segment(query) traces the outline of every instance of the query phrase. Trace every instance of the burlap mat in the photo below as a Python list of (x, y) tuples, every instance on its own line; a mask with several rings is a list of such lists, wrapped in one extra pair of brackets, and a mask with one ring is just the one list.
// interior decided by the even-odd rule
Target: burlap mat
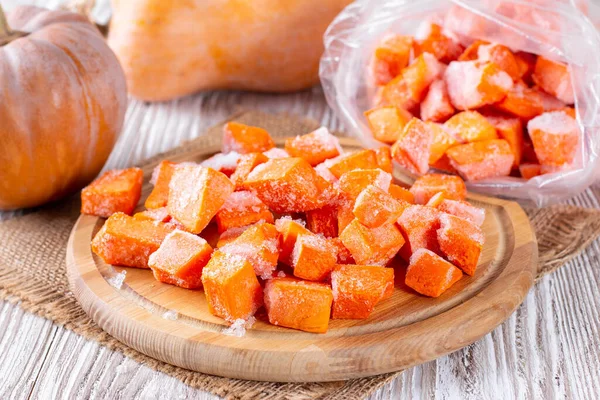
[[(46, 318), (75, 332), (90, 340), (96, 341), (113, 350), (119, 351), (137, 361), (180, 380), (189, 386), (211, 392), (229, 399), (321, 399), (364, 398), (402, 372), (342, 382), (324, 383), (271, 383), (237, 380), (207, 375), (179, 368), (148, 357), (124, 345), (101, 330), (81, 309), (69, 289), (65, 267), (65, 250), (70, 231), (78, 216), (79, 200), (76, 196), (68, 200), (32, 211), (27, 214), (0, 223), (0, 298), (19, 303), (23, 309)], [(577, 255), (600, 234), (600, 210), (586, 209), (564, 205), (558, 205), (538, 210), (527, 210), (537, 234), (540, 252), (538, 278), (553, 271)], [(279, 115), (275, 116), (256, 112), (237, 114), (232, 118), (248, 124), (264, 127), (275, 136), (288, 136), (305, 133), (319, 125), (314, 121)], [(208, 129), (204, 135), (169, 152), (147, 161), (144, 166), (178, 153), (215, 144), (220, 140), (221, 125)]]

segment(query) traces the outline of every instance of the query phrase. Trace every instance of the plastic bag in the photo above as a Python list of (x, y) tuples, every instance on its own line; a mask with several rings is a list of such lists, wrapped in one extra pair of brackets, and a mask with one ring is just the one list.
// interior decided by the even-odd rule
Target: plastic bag
[(593, 183), (599, 165), (600, 141), (599, 109), (600, 105), (600, 35), (588, 18), (574, 6), (569, 0), (419, 0), (366, 0), (353, 3), (340, 13), (329, 27), (324, 37), (325, 51), (320, 63), (320, 74), (327, 101), (350, 132), (358, 136), (366, 147), (374, 147), (383, 145), (372, 137), (362, 112), (372, 108), (376, 87), (370, 75), (369, 65), (374, 49), (381, 39), (388, 33), (414, 34), (423, 20), (435, 20), (461, 37), (468, 37), (500, 43), (516, 50), (522, 50), (569, 63), (581, 133), (576, 158), (567, 170), (535, 177), (529, 180), (507, 177), (468, 182), (470, 190), (502, 197), (532, 201), (540, 206), (565, 199), (580, 193)]

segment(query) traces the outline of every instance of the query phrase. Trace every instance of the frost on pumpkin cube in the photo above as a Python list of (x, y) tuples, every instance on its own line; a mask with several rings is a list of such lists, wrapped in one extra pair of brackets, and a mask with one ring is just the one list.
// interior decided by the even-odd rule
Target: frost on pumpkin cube
[(507, 141), (509, 144), (514, 156), (514, 162), (513, 167), (518, 167), (521, 162), (524, 144), (524, 139), (523, 124), (519, 118), (514, 118), (498, 115), (490, 116), (486, 115), (487, 120), (495, 127), (499, 137)]
[(274, 225), (267, 223), (260, 223), (251, 226), (247, 229), (238, 237), (218, 249), (223, 253), (231, 254), (240, 256), (247, 260), (252, 266), (256, 275), (264, 279), (270, 279), (276, 268), (279, 256), (279, 233)]
[(393, 294), (394, 286), (394, 269), (375, 266), (349, 265), (338, 265), (331, 274), (331, 280), (333, 296), (332, 319), (364, 319), (368, 318), (377, 304), (383, 300), (387, 299)]
[(413, 204), (415, 203), (415, 199), (413, 194), (407, 189), (395, 184), (391, 184), (388, 192), (394, 199), (404, 201)]
[(275, 147), (271, 149), (262, 153), (265, 156), (269, 159), (289, 158), (291, 156), (284, 149), (280, 149), (280, 148)]
[(451, 147), (459, 143), (456, 137), (448, 131), (444, 125), (429, 121), (426, 123), (433, 133), (433, 139), (430, 148), (429, 164), (432, 166), (444, 157), (446, 151)]
[(415, 36), (417, 40), (414, 46), (415, 54), (419, 55), (423, 53), (429, 53), (435, 56), (440, 61), (446, 63), (455, 60), (461, 55), (463, 48), (459, 42), (454, 38), (447, 36), (448, 32), (444, 32), (442, 26), (425, 20), (419, 27)]
[(329, 242), (336, 251), (337, 259), (337, 264), (356, 264), (350, 252), (344, 245), (339, 237), (338, 237), (328, 239)]
[(306, 225), (310, 231), (316, 234), (322, 235), (327, 238), (336, 237), (338, 236), (338, 222), (337, 217), (338, 211), (336, 206), (325, 206), (315, 210), (307, 211), (305, 215), (306, 217)]
[(498, 66), (501, 70), (505, 72), (515, 81), (521, 78), (522, 74), (522, 70), (514, 53), (507, 47), (496, 43), (484, 44), (478, 46), (477, 52), (478, 60), (482, 62), (492, 62)]
[(415, 174), (425, 174), (429, 169), (429, 160), (431, 152), (431, 146), (434, 134), (431, 128), (426, 123), (414, 117), (406, 126), (402, 138), (393, 145), (391, 150), (393, 159), (403, 167)]
[(323, 333), (327, 331), (330, 317), (333, 295), (330, 286), (325, 284), (285, 277), (268, 280), (265, 287), (264, 302), (270, 324), (315, 333)]
[(393, 167), (390, 148), (386, 146), (383, 146), (376, 149), (375, 150), (377, 160), (377, 164), (380, 169), (386, 172), (391, 174), (393, 171)]
[(222, 149), (223, 153), (235, 152), (242, 154), (267, 151), (275, 147), (275, 143), (267, 131), (264, 129), (257, 127), (250, 126), (236, 122), (229, 122), (224, 125)]
[(451, 175), (439, 174), (432, 173), (421, 176), (415, 181), (409, 191), (414, 195), (415, 203), (423, 205), (427, 203), (433, 196), (439, 192), (443, 192), (446, 199), (459, 200), (465, 200), (467, 192), (465, 183), (460, 177)]
[(338, 138), (329, 133), (328, 128), (322, 127), (308, 134), (287, 139), (285, 143), (285, 151), (292, 157), (299, 157), (305, 159), (311, 166), (315, 166), (328, 159), (334, 158), (342, 153)]
[(494, 63), (482, 63), (478, 61), (463, 61), (465, 62), (454, 61), (449, 64), (444, 73), (444, 79), (446, 83), (450, 100), (455, 108), (461, 110), (467, 110), (481, 107), (485, 105), (496, 103), (504, 98), (506, 94), (513, 86), (513, 81), (509, 75), (503, 71)]
[(409, 203), (394, 199), (389, 193), (374, 185), (370, 185), (362, 191), (356, 200), (353, 210), (354, 216), (364, 225), (370, 228), (376, 228), (385, 224), (394, 223), (402, 213)]
[(230, 152), (228, 153), (218, 153), (207, 159), (201, 162), (200, 165), (204, 167), (211, 168), (224, 174), (229, 177), (234, 173), (240, 160), (242, 155), (236, 152)]
[(140, 220), (149, 220), (163, 222), (167, 222), (171, 221), (171, 217), (168, 213), (167, 207), (162, 207), (160, 208), (151, 209), (140, 212), (133, 215), (133, 218)]
[(192, 233), (198, 234), (206, 227), (234, 190), (234, 185), (226, 175), (210, 168), (199, 166), (179, 166), (174, 173), (169, 186), (168, 210), (170, 215), (182, 224), (186, 229)]
[(324, 161), (324, 165), (328, 168), (332, 175), (339, 179), (344, 173), (357, 169), (371, 169), (378, 168), (377, 158), (374, 150), (366, 149), (343, 154), (335, 158)]
[(202, 272), (202, 281), (209, 311), (213, 314), (230, 322), (240, 319), (249, 319), (263, 304), (263, 291), (251, 264), (241, 256), (215, 251)]
[(291, 264), (294, 276), (303, 279), (314, 281), (322, 281), (327, 278), (335, 266), (337, 261), (337, 255), (334, 248), (327, 239), (313, 234), (308, 235), (301, 235), (297, 237), (291, 257)]
[(184, 231), (176, 230), (167, 235), (157, 251), (150, 255), (148, 265), (153, 272), (155, 278), (159, 281), (170, 284), (189, 289), (195, 289), (201, 287), (203, 282), (201, 280), (203, 267), (208, 263), (212, 253), (212, 248), (203, 238)]
[(383, 171), (380, 169), (357, 169), (345, 173), (340, 177), (337, 188), (347, 195), (349, 199), (354, 200), (367, 186), (374, 185), (386, 191), (388, 190), (392, 179), (391, 174)]
[(538, 90), (529, 88), (523, 84), (515, 84), (511, 90), (507, 94), (505, 98), (493, 106), (498, 109), (523, 119), (528, 120), (544, 112), (544, 107), (542, 98)]
[(527, 128), (532, 141), (534, 149), (540, 164), (558, 166), (571, 163), (574, 159), (579, 139), (579, 130), (576, 120), (563, 111), (546, 112), (528, 122)]
[(349, 197), (351, 196), (345, 195), (340, 201), (338, 205), (338, 212), (337, 216), (338, 224), (338, 234), (341, 234), (344, 230), (354, 219), (353, 208), (355, 203), (355, 199)]
[(412, 117), (411, 113), (403, 109), (392, 106), (381, 106), (369, 110), (364, 113), (374, 138), (382, 142), (391, 144), (399, 139), (403, 131), (404, 127)]
[(353, 258), (358, 264), (365, 265), (386, 265), (398, 252), (405, 242), (403, 237), (400, 231), (395, 224), (386, 224), (376, 228), (368, 228), (355, 219), (349, 224), (339, 236), (343, 244), (351, 253)]
[(220, 234), (216, 247), (220, 248), (233, 241), (239, 237), (242, 233), (251, 226), (243, 226), (241, 227), (231, 228)]
[(239, 191), (231, 194), (216, 214), (215, 218), (218, 228), (219, 233), (222, 233), (228, 229), (250, 225), (260, 221), (274, 223), (273, 215), (269, 209), (254, 193), (247, 191)]
[(557, 98), (565, 103), (570, 104), (574, 104), (574, 93), (570, 76), (569, 67), (565, 64), (547, 59), (541, 56), (540, 55), (537, 59), (532, 77), (535, 84), (547, 93)]
[(128, 168), (130, 169), (108, 171), (82, 190), (81, 195), (81, 213), (91, 215), (107, 218), (115, 213), (120, 212), (131, 215), (135, 208), (141, 196), (141, 190), (143, 178), (143, 173), (141, 169), (137, 168)]
[(403, 258), (408, 259), (417, 249), (424, 248), (435, 252), (439, 252), (439, 247), (437, 239), (437, 230), (439, 227), (439, 218), (441, 214), (437, 209), (430, 207), (419, 205), (408, 206), (397, 221), (406, 242), (400, 253)]
[(498, 137), (495, 127), (481, 114), (476, 111), (464, 111), (453, 116), (444, 123), (444, 127), (449, 134), (463, 143), (486, 140), (495, 139)]
[(168, 201), (169, 184), (177, 164), (169, 161), (165, 160), (155, 167), (152, 176), (151, 183), (154, 183), (154, 188), (148, 197), (145, 202), (145, 208), (150, 209), (160, 208), (166, 206)]
[(479, 180), (501, 176), (509, 176), (514, 162), (514, 155), (508, 142), (502, 139), (496, 139), (492, 140), (479, 141), (453, 147), (447, 151), (451, 164), (466, 181), (472, 181)]
[(484, 243), (484, 235), (481, 229), (467, 220), (462, 218), (447, 214), (442, 214), (439, 219), (440, 223), (440, 227), (437, 232), (437, 237), (442, 255), (468, 275), (474, 275)]
[(413, 45), (413, 37), (406, 35), (391, 35), (384, 38), (375, 50), (371, 68), (375, 81), (376, 85), (383, 85), (387, 83), (395, 77), (408, 65)]
[(108, 264), (141, 268), (148, 268), (148, 259), (159, 247), (166, 236), (174, 230), (173, 226), (158, 221), (142, 220), (136, 219), (125, 214), (118, 212), (109, 217), (92, 241), (91, 245), (93, 252), (99, 256)]
[(293, 251), (298, 236), (302, 235), (313, 234), (304, 226), (303, 221), (297, 220), (287, 217), (282, 217), (277, 220), (275, 224), (277, 230), (280, 234), (279, 239), (279, 245), (280, 249), (279, 260), (287, 265), (291, 265), (290, 257)]
[(427, 93), (420, 105), (420, 116), (423, 121), (443, 122), (454, 114), (455, 110), (450, 100), (445, 81), (441, 79), (435, 81), (431, 84)]
[(437, 209), (445, 213), (450, 214), (463, 219), (467, 220), (480, 228), (485, 219), (485, 210), (481, 208), (476, 207), (464, 201), (460, 201), (444, 199), (437, 207)]
[(235, 190), (239, 191), (244, 190), (244, 183), (249, 175), (255, 167), (259, 165), (268, 161), (270, 159), (262, 153), (250, 153), (241, 156), (234, 173), (229, 177), (235, 186)]
[(410, 287), (417, 292), (423, 295), (431, 297), (438, 297), (455, 283), (462, 278), (463, 274), (459, 269), (436, 254), (426, 249), (417, 249), (411, 257), (409, 265), (407, 268), (405, 281), (406, 285)]

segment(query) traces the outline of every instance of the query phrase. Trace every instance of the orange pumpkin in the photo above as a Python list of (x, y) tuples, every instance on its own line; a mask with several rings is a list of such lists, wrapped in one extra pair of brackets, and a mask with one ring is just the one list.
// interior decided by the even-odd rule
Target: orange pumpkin
[(318, 83), (318, 66), (323, 47), (322, 37), (329, 23), (352, 0), (186, 0), (176, 1), (154, 0), (112, 0), (113, 14), (110, 27), (108, 41), (120, 60), (126, 73), (129, 90), (133, 96), (146, 100), (167, 100), (205, 89), (237, 89), (276, 92), (287, 92), (306, 88)]
[(95, 26), (81, 15), (62, 11), (52, 11), (35, 7), (17, 7), (8, 16), (8, 24), (0, 8), (0, 209), (12, 209), (36, 206), (60, 198), (81, 188), (91, 181), (102, 168), (112, 149), (123, 123), (127, 102), (126, 80), (118, 61)]

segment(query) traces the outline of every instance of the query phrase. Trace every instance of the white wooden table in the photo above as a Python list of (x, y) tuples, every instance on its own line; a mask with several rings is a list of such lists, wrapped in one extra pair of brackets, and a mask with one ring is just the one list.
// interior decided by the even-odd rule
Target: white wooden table
[[(418, 398), (425, 399), (486, 399), (507, 398), (548, 399), (557, 398), (590, 399), (600, 397), (600, 242), (596, 241), (584, 254), (552, 275), (545, 278), (533, 288), (523, 304), (505, 323), (476, 343), (451, 355), (411, 369), (373, 395), (372, 399)], [(215, 396), (190, 388), (179, 381), (131, 360), (119, 353), (108, 350), (46, 320), (23, 311), (18, 305), (0, 302), (0, 399), (48, 398), (106, 399), (121, 398), (186, 398), (215, 399)], [(256, 108), (270, 112), (289, 112), (314, 118), (333, 129), (343, 129), (327, 105), (320, 88), (288, 95), (267, 95), (232, 92), (203, 93), (168, 103), (149, 104), (133, 100), (130, 104), (122, 136), (109, 161), (107, 168), (116, 168), (128, 166), (194, 137), (240, 108)], [(573, 204), (590, 207), (600, 207), (599, 189), (591, 190), (573, 200)], [(99, 5), (98, 14), (103, 19), (108, 15), (106, 6)], [(8, 8), (23, 1), (1, 1)], [(36, 2), (55, 7), (58, 1), (41, 1)]]

